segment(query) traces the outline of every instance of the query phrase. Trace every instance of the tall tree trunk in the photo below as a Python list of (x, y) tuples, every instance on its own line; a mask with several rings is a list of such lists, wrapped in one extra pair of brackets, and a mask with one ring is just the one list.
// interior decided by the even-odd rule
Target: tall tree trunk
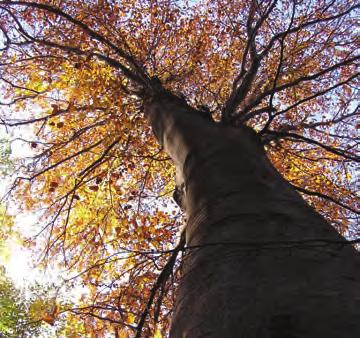
[(289, 338), (302, 337), (311, 338), (360, 337), (360, 258), (351, 246), (332, 243), (345, 240), (319, 215), (315, 212), (274, 168), (268, 159), (255, 133), (246, 127), (232, 128), (208, 121), (178, 98), (166, 93), (161, 93), (146, 102), (145, 109), (157, 138), (172, 158), (183, 177), (185, 189), (184, 206), (188, 220), (186, 227), (186, 243), (189, 248), (185, 258), (182, 278), (173, 317), (170, 338), (184, 337), (195, 338), (202, 337)]

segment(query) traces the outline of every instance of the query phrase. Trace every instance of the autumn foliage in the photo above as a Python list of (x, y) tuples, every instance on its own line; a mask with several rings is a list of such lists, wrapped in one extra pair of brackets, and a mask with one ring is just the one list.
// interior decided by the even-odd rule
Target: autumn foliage
[(179, 241), (179, 230), (183, 222), (182, 214), (172, 199), (175, 172), (169, 157), (157, 143), (143, 113), (143, 103), (148, 89), (158, 83), (197, 109), (211, 115), (216, 122), (237, 126), (243, 123), (254, 128), (261, 137), (270, 159), (283, 176), (335, 227), (352, 238), (359, 236), (358, 219), (359, 202), (355, 186), (355, 165), (358, 161), (358, 113), (355, 99), (358, 76), (356, 72), (358, 40), (356, 22), (359, 6), (352, 0), (265, 1), (215, 0), (193, 1), (147, 0), (105, 1), (40, 1), (0, 1), (0, 99), (1, 125), (8, 130), (22, 128), (33, 133), (22, 140), (30, 155), (18, 168), (12, 192), (24, 209), (41, 213), (43, 228), (33, 242), (42, 253), (43, 262), (55, 261), (67, 269), (67, 286), (81, 284), (88, 289), (74, 307), (57, 309), (56, 316), (67, 314), (71, 320), (85, 323), (85, 331), (78, 336), (100, 337), (107, 333), (125, 337), (137, 334), (141, 320), (144, 334), (161, 337), (167, 333), (177, 284), (180, 277), (181, 259), (177, 260), (167, 278), (159, 278)]

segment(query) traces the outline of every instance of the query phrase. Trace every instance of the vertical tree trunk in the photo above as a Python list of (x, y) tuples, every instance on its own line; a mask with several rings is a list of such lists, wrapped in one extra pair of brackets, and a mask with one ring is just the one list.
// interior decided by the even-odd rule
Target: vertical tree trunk
[(189, 248), (185, 258), (182, 279), (173, 316), (170, 338), (224, 337), (299, 338), (335, 338), (360, 336), (360, 259), (353, 247), (330, 243), (344, 240), (320, 215), (316, 213), (272, 166), (254, 132), (246, 127), (236, 129), (207, 121), (178, 98), (162, 93), (148, 101), (145, 108), (156, 136), (174, 161), (184, 180), (185, 186), (185, 207), (188, 219), (186, 227), (186, 243)]

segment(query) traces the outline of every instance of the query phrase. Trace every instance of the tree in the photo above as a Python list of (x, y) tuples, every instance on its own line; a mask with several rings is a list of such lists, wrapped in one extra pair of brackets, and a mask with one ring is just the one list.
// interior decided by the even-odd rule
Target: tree
[[(356, 315), (358, 294), (359, 256), (352, 245), (358, 242), (358, 199), (355, 188), (354, 167), (359, 160), (356, 119), (359, 115), (354, 98), (358, 76), (357, 69), (355, 14), (359, 7), (354, 1), (254, 1), (211, 0), (195, 2), (130, 0), (123, 1), (0, 1), (1, 57), (1, 77), (5, 95), (1, 104), (12, 108), (3, 112), (2, 124), (8, 128), (33, 125), (34, 137), (26, 141), (34, 154), (19, 170), (15, 193), (27, 209), (46, 208), (43, 234), (47, 236), (44, 259), (57, 259), (72, 272), (69, 283), (79, 280), (90, 289), (79, 305), (68, 310), (86, 322), (85, 328), (94, 336), (111, 332), (116, 335), (157, 336), (168, 333), (171, 318), (170, 337), (256, 337), (321, 337), (358, 336), (359, 324)], [(186, 215), (185, 221), (169, 198), (173, 191), (175, 199)], [(334, 228), (352, 239), (347, 242)], [(173, 182), (176, 167), (176, 188)]]
[(0, 175), (5, 175), (9, 174), (13, 166), (13, 164), (11, 160), (10, 161), (11, 149), (9, 142), (5, 139), (0, 139)]
[[(33, 321), (28, 312), (28, 305), (24, 296), (15, 286), (11, 279), (6, 275), (4, 266), (0, 265), (0, 337), (28, 337), (38, 332), (39, 325)], [(0, 204), (0, 222), (1, 226), (0, 237), (0, 258), (6, 255), (4, 243), (9, 234), (13, 225), (13, 219), (5, 213), (5, 208)]]
[[(74, 324), (68, 321), (64, 317), (59, 320), (59, 308), (56, 304), (57, 300), (49, 296), (53, 290), (52, 286), (36, 283), (26, 288), (19, 288), (7, 274), (5, 266), (0, 265), (0, 337), (9, 338), (44, 337), (58, 337), (57, 333), (65, 333), (65, 337), (71, 336), (68, 324)], [(75, 322), (74, 326), (79, 334), (83, 328)], [(56, 328), (53, 327), (56, 320)]]
[(0, 286), (0, 336), (9, 338), (28, 337), (32, 337), (39, 332), (40, 321), (34, 321), (29, 314), (26, 300), (19, 290), (15, 287), (11, 280), (5, 276), (4, 268), (1, 265)]
[[(0, 205), (0, 315), (0, 337), (9, 338), (16, 338), (35, 337), (40, 338), (63, 337), (87, 337), (86, 333), (81, 322), (78, 321), (74, 322), (74, 318), (69, 315), (64, 314), (62, 310), (71, 307), (73, 300), (73, 295), (66, 293), (60, 293), (59, 283), (50, 283), (39, 276), (37, 281), (33, 277), (27, 278), (20, 283), (18, 276), (14, 278), (13, 273), (8, 269), (12, 267), (11, 260), (17, 260), (18, 252), (14, 254), (15, 243), (20, 242), (23, 238), (14, 225), (14, 216), (8, 214), (6, 207)], [(13, 165), (13, 162), (8, 163)]]
[[(15, 238), (18, 234), (13, 229), (14, 218), (7, 213), (4, 206), (0, 205), (0, 291), (0, 337), (11, 338), (21, 338), (38, 336), (40, 333), (45, 331), (41, 329), (41, 314), (44, 308), (44, 302), (40, 302), (40, 297), (39, 286), (32, 292), (31, 296), (16, 286), (12, 279), (7, 275), (6, 266), (6, 262), (9, 257), (9, 251), (8, 242), (11, 238)], [(36, 300), (41, 306), (41, 311), (33, 312), (33, 306)], [(5, 172), (13, 164), (5, 159), (3, 167)]]

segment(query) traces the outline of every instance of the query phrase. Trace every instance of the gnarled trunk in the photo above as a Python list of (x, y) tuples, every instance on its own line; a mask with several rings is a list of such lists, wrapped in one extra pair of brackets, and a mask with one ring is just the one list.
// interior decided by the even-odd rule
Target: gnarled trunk
[(185, 187), (184, 206), (188, 219), (186, 227), (186, 243), (189, 248), (185, 258), (182, 278), (173, 315), (170, 338), (186, 337), (193, 338), (203, 337), (320, 338), (360, 337), (360, 258), (352, 247), (332, 243), (344, 240), (320, 215), (316, 213), (271, 165), (255, 133), (246, 127), (232, 128), (208, 121), (178, 98), (166, 93), (160, 93), (147, 102), (145, 107), (155, 134), (174, 161), (183, 178)]

